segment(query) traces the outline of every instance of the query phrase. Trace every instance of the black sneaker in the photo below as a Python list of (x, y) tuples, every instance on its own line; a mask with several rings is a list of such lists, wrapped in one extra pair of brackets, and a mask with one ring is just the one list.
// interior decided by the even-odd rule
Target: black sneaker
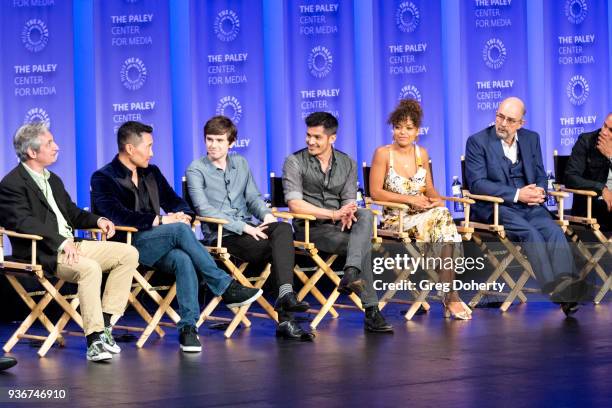
[(180, 347), (183, 352), (190, 352), (194, 353), (201, 352), (202, 348), (197, 331), (196, 326), (186, 326), (181, 329), (179, 337)]
[(262, 295), (263, 291), (260, 289), (246, 287), (233, 280), (226, 290), (222, 296), (223, 300), (226, 304), (227, 307), (232, 308), (244, 306), (249, 304), (253, 302)]
[(388, 324), (379, 310), (378, 307), (367, 308), (366, 311), (364, 324), (367, 331), (379, 333), (392, 333), (393, 329), (392, 325)]
[(353, 293), (360, 295), (365, 288), (365, 281), (361, 278), (359, 276), (360, 271), (357, 268), (349, 266), (344, 270), (344, 274), (340, 282), (338, 288), (338, 293), (349, 295)]

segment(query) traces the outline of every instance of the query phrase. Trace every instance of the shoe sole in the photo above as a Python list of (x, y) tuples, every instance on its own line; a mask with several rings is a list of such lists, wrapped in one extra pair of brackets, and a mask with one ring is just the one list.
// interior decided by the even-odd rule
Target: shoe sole
[(107, 352), (107, 355), (104, 355), (104, 353), (100, 354), (97, 358), (91, 358), (90, 356), (86, 356), (88, 361), (97, 362), (111, 360), (113, 355)]
[(121, 352), (121, 348), (118, 346), (112, 346), (107, 344), (103, 344), (104, 349), (109, 352), (113, 354), (118, 354)]
[(251, 304), (263, 294), (263, 290), (259, 288), (255, 295), (241, 302), (237, 303), (225, 304), (229, 308), (233, 308), (240, 307)]
[(182, 351), (188, 353), (196, 353), (201, 352), (202, 348), (201, 346), (186, 346), (180, 345), (181, 352)]
[(393, 333), (393, 328), (381, 329), (377, 329), (370, 327), (366, 326), (364, 329), (369, 332), (374, 333)]

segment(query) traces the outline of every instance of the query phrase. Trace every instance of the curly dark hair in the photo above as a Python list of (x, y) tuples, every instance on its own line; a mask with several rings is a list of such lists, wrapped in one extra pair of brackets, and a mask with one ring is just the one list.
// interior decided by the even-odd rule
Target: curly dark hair
[(404, 122), (408, 119), (410, 119), (415, 127), (419, 128), (421, 125), (423, 116), (423, 112), (422, 108), (420, 104), (417, 100), (411, 99), (402, 99), (399, 103), (393, 112), (388, 117), (387, 123), (393, 126), (399, 125)]

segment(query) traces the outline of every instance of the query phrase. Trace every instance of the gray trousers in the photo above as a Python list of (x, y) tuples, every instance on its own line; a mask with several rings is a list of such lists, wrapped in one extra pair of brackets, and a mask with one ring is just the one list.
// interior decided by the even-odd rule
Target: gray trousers
[[(371, 257), (372, 253), (373, 215), (369, 210), (359, 208), (356, 213), (357, 221), (353, 223), (350, 230), (341, 231), (341, 224), (328, 222), (324, 223), (312, 223), (310, 227), (310, 241), (315, 244), (318, 250), (326, 253), (346, 256), (345, 269), (350, 266), (357, 268), (361, 271), (360, 276), (366, 283), (366, 287), (360, 296), (364, 308), (378, 305), (378, 298), (373, 286), (373, 278)], [(296, 233), (298, 240), (304, 240), (304, 230), (303, 225), (296, 225)]]

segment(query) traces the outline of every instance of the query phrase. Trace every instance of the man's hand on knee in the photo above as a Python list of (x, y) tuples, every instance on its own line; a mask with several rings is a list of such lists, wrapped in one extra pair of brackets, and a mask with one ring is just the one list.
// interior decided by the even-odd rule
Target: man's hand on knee
[(74, 242), (70, 241), (68, 242), (67, 242), (63, 249), (64, 258), (64, 262), (68, 265), (70, 266), (76, 263), (78, 263), (79, 259), (80, 252)]

